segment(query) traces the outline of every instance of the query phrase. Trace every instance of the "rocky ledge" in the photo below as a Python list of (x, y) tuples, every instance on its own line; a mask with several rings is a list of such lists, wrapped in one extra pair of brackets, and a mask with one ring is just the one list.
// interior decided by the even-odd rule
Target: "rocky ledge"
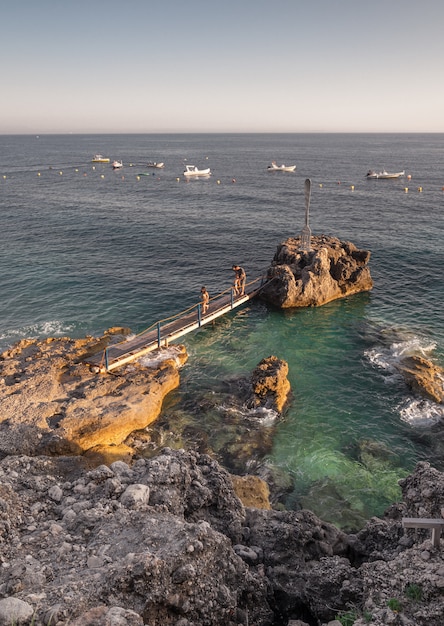
[(440, 517), (444, 512), (444, 475), (421, 462), (411, 476), (401, 482), (404, 502), (391, 508), (384, 518), (372, 518), (358, 535), (347, 535), (307, 511), (284, 511), (246, 507), (237, 496), (231, 476), (207, 455), (166, 449), (154, 459), (140, 459), (131, 465), (119, 461), (87, 471), (80, 457), (43, 457), (10, 456), (0, 461), (0, 626), (22, 625), (43, 626), (202, 626), (280, 625), (319, 626), (337, 618), (348, 618), (345, 623), (359, 625), (441, 626), (444, 609), (444, 540), (437, 549), (426, 535), (402, 530), (401, 516)]
[(290, 238), (279, 245), (268, 273), (269, 282), (266, 283), (261, 292), (262, 297), (273, 304), (282, 308), (317, 306), (325, 304), (333, 300), (364, 291), (372, 290), (373, 284), (368, 265), (370, 258), (370, 251), (360, 250), (351, 242), (344, 242), (334, 237), (322, 235), (311, 237), (311, 251), (301, 250), (301, 237)]
[(130, 433), (151, 423), (158, 417), (164, 397), (179, 384), (179, 367), (188, 359), (183, 346), (176, 346), (160, 353), (153, 367), (142, 367), (136, 364), (121, 370), (118, 374), (96, 375), (82, 361), (90, 353), (94, 353), (109, 342), (123, 339), (121, 332), (109, 332), (98, 340), (91, 337), (75, 340), (67, 338), (40, 340), (23, 340), (0, 356), (0, 454), (47, 454), (51, 455), (82, 454), (101, 456), (104, 463), (132, 453), (123, 443)]
[(413, 391), (422, 395), (437, 403), (444, 404), (444, 370), (437, 364), (421, 355), (409, 355), (400, 359), (396, 367), (403, 377), (406, 383)]

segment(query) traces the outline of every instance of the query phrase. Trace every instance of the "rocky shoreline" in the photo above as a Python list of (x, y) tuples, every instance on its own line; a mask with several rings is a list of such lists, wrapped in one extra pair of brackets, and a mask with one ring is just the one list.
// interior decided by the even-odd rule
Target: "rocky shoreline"
[(444, 512), (444, 475), (422, 462), (411, 476), (401, 482), (403, 501), (389, 509), (383, 519), (372, 518), (358, 534), (346, 534), (307, 511), (280, 511), (244, 505), (236, 493), (233, 478), (208, 455), (165, 449), (157, 457), (128, 464), (118, 461), (88, 470), (82, 457), (41, 457), (9, 456), (0, 462), (0, 625), (29, 624), (36, 626), (142, 626), (259, 625), (266, 626), (292, 624), (315, 626), (347, 617), (350, 624), (441, 626), (444, 612), (444, 565), (442, 548), (435, 548), (426, 535), (401, 529), (401, 516), (440, 517)]
[[(278, 419), (292, 398), (286, 363), (273, 355), (263, 359), (249, 375), (235, 381), (225, 404), (227, 433), (223, 448), (215, 454), (210, 439), (194, 450), (175, 449), (153, 441), (148, 427), (161, 418), (163, 401), (180, 383), (180, 368), (189, 359), (184, 346), (171, 346), (156, 353), (149, 365), (131, 364), (111, 373), (97, 373), (84, 363), (87, 356), (125, 338), (129, 330), (115, 327), (99, 338), (23, 340), (0, 355), (0, 625), (65, 626), (138, 626), (143, 624), (185, 626), (285, 626), (321, 626), (337, 618), (343, 624), (441, 626), (444, 612), (444, 566), (441, 552), (423, 532), (403, 531), (401, 517), (444, 517), (444, 474), (420, 462), (411, 476), (400, 482), (404, 500), (392, 506), (382, 519), (374, 518), (356, 533), (342, 531), (306, 510), (288, 511), (276, 503), (276, 493), (285, 488), (269, 473), (257, 472), (254, 464), (272, 443), (273, 428), (250, 428), (249, 420), (233, 417), (245, 406), (251, 418), (273, 415)], [(353, 244), (325, 236), (312, 238), (312, 250), (300, 252), (298, 239), (289, 239), (278, 247), (262, 297), (276, 306), (319, 306), (331, 300), (372, 288), (367, 251), (359, 251)], [(410, 355), (397, 366), (414, 392), (443, 404), (443, 370), (422, 356)], [(228, 473), (222, 462), (229, 459), (237, 475)]]

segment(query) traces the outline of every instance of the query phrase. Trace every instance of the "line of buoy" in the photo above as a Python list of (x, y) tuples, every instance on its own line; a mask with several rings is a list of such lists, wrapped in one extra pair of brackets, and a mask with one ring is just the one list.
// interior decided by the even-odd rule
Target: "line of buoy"
[[(355, 191), (355, 185), (350, 183), (349, 188), (351, 191)], [(417, 190), (421, 194), (423, 191), (423, 187), (418, 185)], [(406, 186), (403, 189), (404, 193), (408, 193), (410, 188)], [(218, 179), (215, 181), (217, 185), (221, 185), (222, 183), (221, 179)], [(237, 183), (236, 178), (232, 178), (230, 183)], [(182, 177), (176, 177), (176, 181), (178, 182), (182, 181)], [(137, 175), (135, 180), (140, 181), (141, 177), (140, 175)], [(36, 175), (41, 178), (42, 174), (39, 170)], [(323, 183), (319, 183), (319, 187), (321, 190), (324, 186)], [(100, 178), (105, 180), (105, 175), (101, 173)], [(63, 171), (61, 170), (58, 172), (61, 177), (63, 175)], [(5, 180), (8, 178), (6, 174), (1, 177)], [(410, 174), (406, 176), (408, 180), (411, 180), (411, 176)], [(120, 180), (124, 181), (126, 177), (122, 175)], [(74, 172), (78, 173), (80, 169), (75, 168)], [(158, 176), (155, 180), (162, 180), (162, 178)], [(83, 176), (86, 177), (87, 173), (83, 171)], [(92, 170), (96, 170), (96, 166), (92, 166)], [(337, 185), (341, 185), (341, 181), (337, 181)], [(440, 190), (444, 192), (444, 186), (442, 186)], [(189, 182), (187, 179), (182, 182)], [(54, 168), (50, 167), (49, 169), (51, 170)], [(154, 172), (152, 176), (155, 176)], [(129, 165), (132, 166), (132, 164)]]

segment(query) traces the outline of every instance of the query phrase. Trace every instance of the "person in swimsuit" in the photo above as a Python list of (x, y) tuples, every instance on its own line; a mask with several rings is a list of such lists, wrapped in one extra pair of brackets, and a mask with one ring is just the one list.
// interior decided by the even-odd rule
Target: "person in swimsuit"
[(245, 291), (246, 275), (245, 270), (241, 267), (236, 264), (231, 267), (235, 273), (234, 286), (233, 284), (234, 290), (234, 295), (244, 295)]
[(202, 286), (201, 291), (201, 298), (202, 314), (204, 315), (207, 311), (209, 307), (209, 303), (210, 297), (208, 291), (207, 291), (205, 286)]

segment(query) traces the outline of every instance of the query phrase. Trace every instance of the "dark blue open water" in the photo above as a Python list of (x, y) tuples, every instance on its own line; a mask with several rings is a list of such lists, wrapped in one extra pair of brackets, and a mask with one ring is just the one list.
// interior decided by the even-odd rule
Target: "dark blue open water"
[[(264, 357), (273, 354), (288, 361), (294, 398), (290, 411), (277, 426), (269, 464), (288, 470), (295, 484), (288, 505), (303, 505), (336, 522), (344, 505), (363, 517), (378, 513), (398, 495), (397, 480), (411, 470), (417, 460), (428, 459), (437, 467), (444, 469), (443, 407), (413, 396), (392, 368), (398, 357), (407, 352), (422, 353), (444, 366), (443, 259), (444, 135), (390, 135), (254, 134), (250, 135), (188, 135), (0, 136), (0, 213), (2, 288), (0, 303), (0, 349), (23, 337), (99, 333), (113, 325), (126, 325), (136, 332), (197, 302), (204, 283), (212, 295), (228, 287), (232, 279), (231, 263), (238, 261), (252, 278), (267, 268), (281, 239), (299, 233), (304, 221), (304, 179), (312, 178), (310, 224), (314, 234), (331, 234), (372, 251), (371, 268), (375, 290), (315, 309), (281, 312), (256, 302), (185, 340), (191, 358), (182, 372), (183, 394), (195, 389), (210, 389), (216, 380), (249, 372)], [(212, 168), (212, 178), (185, 182), (182, 175), (185, 162)], [(407, 172), (402, 180), (365, 180), (367, 170), (382, 169)], [(113, 171), (111, 165), (92, 165), (91, 158), (97, 152), (124, 162), (123, 170)], [(268, 173), (265, 168), (272, 160), (297, 165), (296, 173)], [(165, 161), (165, 170), (150, 171), (143, 166), (149, 161)], [(368, 457), (361, 454), (363, 441), (380, 452)]]

